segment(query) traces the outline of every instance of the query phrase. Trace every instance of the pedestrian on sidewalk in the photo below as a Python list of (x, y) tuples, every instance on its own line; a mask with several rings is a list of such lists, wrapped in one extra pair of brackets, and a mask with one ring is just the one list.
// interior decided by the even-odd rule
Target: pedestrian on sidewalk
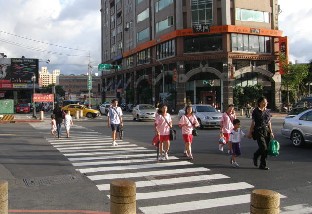
[[(268, 103), (266, 98), (264, 97), (260, 97), (257, 101), (257, 103), (258, 107), (253, 110), (252, 115), (252, 120), (249, 131), (248, 138), (252, 138), (252, 137), (256, 140), (257, 140), (258, 148), (253, 157), (253, 162), (254, 166), (258, 167), (258, 159), (260, 156), (260, 164), (259, 169), (266, 170), (270, 170), (267, 166), (267, 161), (266, 161), (268, 153), (268, 147), (270, 140), (274, 138), (274, 135), (272, 129), (271, 120), (271, 116), (270, 111), (266, 108)], [(253, 137), (253, 133), (254, 133), (254, 137)]]
[(56, 137), (57, 128), (56, 123), (55, 116), (53, 113), (51, 116), (51, 123), (50, 121), (51, 127), (51, 135), (55, 137)]
[(111, 103), (111, 107), (109, 108), (107, 116), (108, 118), (108, 127), (111, 127), (112, 133), (112, 141), (113, 139), (112, 145), (114, 146), (118, 146), (118, 144), (116, 142), (117, 134), (115, 133), (120, 132), (120, 128), (123, 127), (123, 117), (122, 119), (123, 114), (122, 110), (119, 106), (118, 108), (118, 101), (117, 99), (113, 99)]
[(238, 119), (234, 119), (233, 121), (233, 125), (234, 127), (230, 134), (230, 138), (229, 140), (231, 144), (231, 149), (232, 147), (231, 154), (232, 154), (230, 162), (231, 163), (233, 167), (239, 167), (239, 164), (237, 163), (236, 158), (241, 155), (241, 151), (240, 146), (241, 138), (245, 136), (245, 134), (240, 128), (240, 120)]
[(172, 120), (171, 115), (166, 111), (168, 110), (167, 105), (163, 104), (164, 105), (160, 105), (157, 117), (155, 119), (155, 130), (157, 135), (159, 135), (160, 142), (159, 145), (159, 160), (168, 160), (169, 158), (168, 154), (170, 147), (170, 128), (172, 128)]
[[(231, 145), (229, 141), (230, 134), (233, 128), (234, 128), (233, 124), (233, 120), (237, 118), (236, 117), (234, 106), (233, 104), (230, 104), (227, 109), (222, 115), (220, 123), (220, 133), (223, 134), (224, 139), (226, 140), (226, 144), (228, 145), (228, 153), (230, 153), (231, 149)], [(219, 144), (219, 150), (222, 151), (223, 151), (224, 144)]]
[(64, 111), (60, 108), (62, 107), (61, 104), (58, 104), (53, 111), (53, 113), (55, 116), (57, 131), (57, 137), (60, 138), (61, 136), (61, 127), (63, 122), (64, 116), (65, 118)]
[(200, 125), (196, 117), (193, 113), (193, 109), (192, 106), (189, 105), (185, 107), (185, 113), (180, 119), (178, 124), (181, 129), (182, 127), (182, 135), (184, 142), (185, 147), (184, 151), (185, 157), (186, 155), (189, 159), (193, 160), (192, 150), (191, 147), (193, 140), (192, 130)]
[(70, 132), (70, 128), (73, 124), (73, 121), (71, 116), (68, 110), (63, 111), (65, 112), (65, 114), (64, 125), (66, 130), (67, 138), (69, 138)]

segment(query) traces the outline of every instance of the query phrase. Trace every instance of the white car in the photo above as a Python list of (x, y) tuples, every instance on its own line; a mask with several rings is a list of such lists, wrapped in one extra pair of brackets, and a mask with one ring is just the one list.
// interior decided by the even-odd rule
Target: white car
[(302, 112), (297, 115), (294, 115), (285, 117), (282, 129), (281, 130), (281, 134), (286, 137), (291, 139), (292, 144), (296, 147), (298, 147), (302, 146), (306, 143), (312, 143), (312, 109), (308, 109), (308, 110)]
[(99, 110), (102, 116), (103, 115), (107, 115), (109, 109), (111, 105), (112, 104), (105, 103), (101, 105), (100, 104)]
[[(193, 111), (197, 118), (201, 129), (205, 127), (211, 127), (220, 126), (220, 122), (222, 115), (219, 111), (212, 106), (211, 105), (201, 104), (194, 104), (193, 106), (192, 104)], [(179, 109), (178, 116), (180, 119), (185, 113), (185, 108), (180, 110)]]
[(155, 119), (155, 115), (157, 110), (153, 105), (149, 104), (139, 104), (135, 106), (132, 111), (133, 119), (134, 120), (140, 121), (141, 120), (153, 120)]

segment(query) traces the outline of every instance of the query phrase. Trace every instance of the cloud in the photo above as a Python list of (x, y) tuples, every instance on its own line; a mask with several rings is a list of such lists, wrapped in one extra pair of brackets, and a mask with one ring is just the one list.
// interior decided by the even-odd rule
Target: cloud
[[(100, 36), (100, 2), (93, 0), (29, 0), (25, 1), (19, 0), (12, 0), (8, 1), (0, 0), (1, 16), (6, 18), (0, 22), (0, 36), (1, 52), (4, 52), (8, 57), (12, 58), (24, 56), (30, 58), (38, 58), (44, 61), (49, 58), (51, 62), (48, 67), (50, 72), (52, 67), (56, 69), (61, 69), (61, 73), (85, 73), (89, 59), (89, 54), (91, 62), (96, 64), (100, 63), (100, 43), (101, 45)], [(43, 61), (42, 66), (46, 66)]]

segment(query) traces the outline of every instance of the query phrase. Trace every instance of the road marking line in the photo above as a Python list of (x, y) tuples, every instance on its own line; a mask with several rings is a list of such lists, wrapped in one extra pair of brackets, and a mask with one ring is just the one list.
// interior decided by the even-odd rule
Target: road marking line
[(202, 193), (203, 194), (219, 192), (231, 191), (236, 190), (240, 190), (249, 188), (253, 188), (254, 186), (249, 184), (245, 182), (239, 182), (237, 183), (221, 184), (205, 186), (196, 187), (179, 189), (160, 191), (156, 192), (142, 193), (137, 193), (136, 195), (136, 199), (138, 200), (142, 200), (160, 198), (164, 198), (183, 195), (198, 194)]
[[(136, 186), (136, 188), (144, 187), (148, 187), (164, 185), (168, 185), (186, 183), (200, 181), (205, 181), (212, 180), (229, 178), (230, 177), (220, 174), (215, 174), (211, 175), (200, 175), (184, 177), (178, 177), (166, 179), (154, 179), (146, 181), (137, 181), (135, 182)], [(101, 185), (96, 185), (99, 190), (101, 191), (105, 191), (110, 190), (110, 184), (99, 184)]]
[(11, 213), (66, 213), (83, 214), (110, 214), (110, 212), (91, 211), (83, 210), (15, 210), (11, 209), (13, 210), (8, 210), (10, 214)]
[(151, 176), (155, 176), (174, 175), (183, 174), (187, 173), (206, 172), (210, 171), (211, 170), (203, 167), (198, 167), (197, 168), (193, 168), (173, 169), (167, 169), (169, 170), (164, 169), (156, 171), (141, 172), (129, 173), (114, 174), (96, 175), (91, 175), (87, 176), (89, 179), (93, 181), (104, 180), (121, 179), (126, 178), (134, 178)]
[(281, 208), (281, 214), (311, 214), (312, 212), (312, 207), (308, 207), (310, 206), (307, 204), (298, 204), (296, 205), (288, 206)]
[[(109, 160), (101, 161), (85, 162), (73, 163), (72, 162), (73, 166), (78, 167), (88, 166), (103, 165), (120, 164), (124, 164), (128, 163), (129, 164), (136, 163), (140, 163), (151, 162), (156, 160), (156, 157), (152, 158), (136, 159), (116, 160)], [(179, 158), (171, 156), (173, 157), (170, 157), (170, 160), (179, 160), (177, 159)], [(139, 153), (137, 156), (140, 157)]]
[[(114, 148), (110, 149), (99, 149), (95, 151), (101, 151), (103, 152), (85, 152), (67, 153), (63, 153), (64, 156), (68, 156), (70, 157), (77, 156), (82, 157), (80, 156), (98, 155), (107, 155), (122, 154), (132, 152), (130, 153), (139, 152), (151, 152), (151, 150), (149, 150), (144, 147), (138, 147), (133, 150), (133, 148), (120, 148), (117, 150)], [(103, 151), (101, 150), (105, 150)]]
[[(86, 151), (86, 149), (90, 150), (97, 149), (105, 150), (106, 149), (102, 147), (104, 146), (86, 146), (88, 147), (83, 147), (67, 148), (63, 149), (61, 148), (57, 148), (59, 151), (64, 152), (74, 152), (82, 150), (80, 151)], [(124, 149), (122, 148), (126, 149), (128, 147), (137, 147), (137, 145), (136, 144), (128, 145), (120, 145), (119, 143), (118, 147), (114, 147), (114, 148), (119, 149)], [(112, 145), (106, 147), (109, 149), (111, 149)], [(132, 149), (134, 148), (130, 148), (128, 149)]]
[[(72, 158), (68, 158), (69, 161), (74, 162), (86, 161), (91, 160), (89, 161), (96, 160), (105, 160), (110, 159), (108, 160), (119, 159), (124, 159), (136, 157), (156, 157), (156, 154), (154, 152), (150, 154), (140, 154), (142, 153), (136, 154), (129, 154), (127, 151), (127, 153), (123, 155), (105, 156), (98, 156), (84, 157)], [(106, 152), (105, 154), (107, 154)]]
[[(94, 143), (92, 142), (87, 142), (76, 144), (78, 145), (73, 144), (69, 144), (69, 145), (65, 143), (64, 145), (53, 145), (53, 147), (58, 148), (70, 148), (80, 146), (95, 146), (97, 145), (112, 146), (112, 142), (111, 141), (107, 142), (99, 141)], [(130, 144), (130, 142), (122, 142), (123, 145), (137, 145), (135, 144)]]
[[(112, 142), (112, 139), (110, 138), (92, 138), (94, 139), (77, 138), (69, 140), (66, 140), (61, 138), (59, 139), (57, 138), (53, 140), (48, 140), (49, 143), (57, 145), (58, 144), (77, 144), (75, 143), (79, 144), (81, 142), (92, 142), (97, 141), (104, 142), (108, 141)], [(80, 141), (77, 141), (78, 140)]]
[(155, 163), (149, 164), (133, 165), (119, 166), (101, 167), (92, 168), (80, 169), (76, 169), (82, 173), (90, 173), (108, 171), (115, 171), (128, 170), (135, 169), (137, 170), (151, 168), (158, 168), (162, 167), (162, 168), (174, 166), (179, 166), (192, 165), (193, 163), (186, 161), (181, 161), (177, 162), (169, 162)]

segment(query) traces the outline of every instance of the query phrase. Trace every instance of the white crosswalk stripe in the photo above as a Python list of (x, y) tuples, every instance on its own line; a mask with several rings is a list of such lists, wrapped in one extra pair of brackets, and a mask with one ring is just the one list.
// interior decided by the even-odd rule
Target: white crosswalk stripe
[[(167, 213), (192, 212), (209, 213), (209, 209), (213, 209), (220, 208), (220, 213), (222, 213), (221, 208), (227, 206), (241, 205), (248, 213), (248, 203), (250, 203), (250, 193), (254, 187), (253, 185), (245, 182), (233, 182), (230, 177), (222, 174), (214, 174), (211, 170), (204, 167), (195, 167), (193, 163), (171, 156), (169, 161), (163, 161), (157, 162), (156, 157), (155, 150), (139, 146), (131, 142), (117, 140), (118, 146), (114, 147), (110, 136), (105, 136), (100, 133), (76, 125), (71, 128), (71, 137), (56, 139), (49, 135), (45, 138), (51, 145), (65, 156), (80, 173), (84, 173), (87, 177), (95, 183), (97, 188), (109, 197), (109, 190), (111, 181), (115, 179), (133, 179), (136, 183), (137, 193), (136, 198), (138, 207), (143, 213), (150, 214), (158, 213), (162, 214)], [(282, 213), (288, 214), (292, 214), (296, 207), (285, 207)], [(50, 130), (50, 125), (43, 125), (39, 126), (34, 123), (34, 128), (44, 130)], [(301, 210), (305, 211), (295, 213), (308, 213), (312, 209), (307, 206), (301, 205)], [(162, 201), (156, 204), (155, 200)], [(282, 195), (281, 198), (286, 197)]]

